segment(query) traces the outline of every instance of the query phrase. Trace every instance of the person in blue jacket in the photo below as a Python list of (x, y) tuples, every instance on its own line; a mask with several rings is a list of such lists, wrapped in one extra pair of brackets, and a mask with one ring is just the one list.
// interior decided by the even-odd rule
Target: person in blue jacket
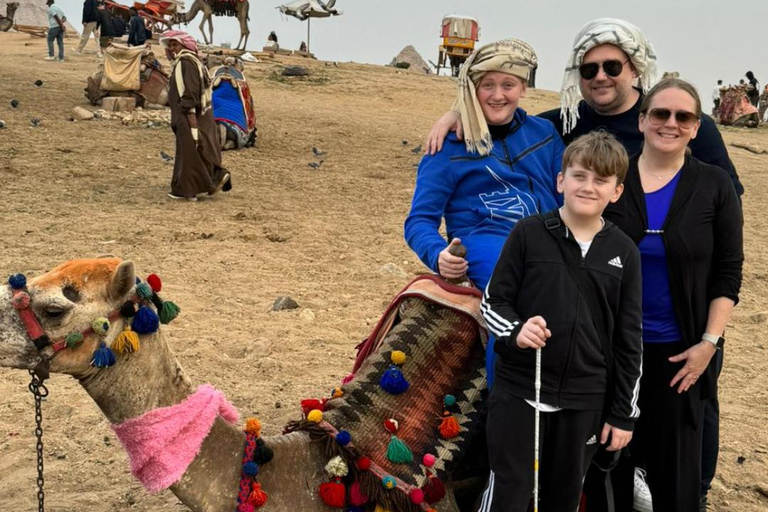
[[(532, 47), (523, 41), (510, 39), (483, 46), (470, 56), (462, 67), (459, 77), (459, 92), (455, 107), (459, 111), (464, 128), (464, 140), (459, 140), (451, 133), (440, 153), (424, 156), (419, 166), (411, 208), (404, 225), (406, 241), (426, 266), (446, 278), (458, 278), (466, 273), (479, 290), (485, 289), (505, 241), (514, 225), (525, 217), (554, 209), (563, 203), (556, 187), (556, 179), (560, 170), (564, 146), (560, 137), (550, 122), (531, 116), (518, 106), (537, 67), (537, 57)], [(489, 341), (486, 360), (490, 385), (494, 361), (493, 343)], [(460, 243), (467, 248), (466, 258), (450, 255), (449, 248)], [(449, 243), (439, 232), (444, 217)]]

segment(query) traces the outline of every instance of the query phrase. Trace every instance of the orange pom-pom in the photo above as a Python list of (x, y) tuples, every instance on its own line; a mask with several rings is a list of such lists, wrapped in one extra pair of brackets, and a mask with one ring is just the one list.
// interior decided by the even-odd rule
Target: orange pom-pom
[(260, 507), (266, 503), (268, 499), (268, 495), (263, 491), (260, 483), (254, 483), (253, 489), (247, 501), (255, 507)]
[(146, 280), (150, 287), (155, 293), (159, 293), (162, 288), (162, 284), (161, 280), (158, 275), (154, 274), (147, 276)]
[(257, 418), (253, 417), (247, 419), (245, 425), (244, 431), (249, 434), (259, 437), (261, 430), (261, 423)]
[(346, 490), (344, 485), (338, 478), (336, 481), (324, 483), (319, 486), (318, 492), (320, 497), (325, 504), (331, 507), (342, 508), (345, 506), (346, 500)]
[(458, 422), (455, 417), (446, 411), (447, 416), (444, 417), (439, 427), (439, 430), (442, 438), (446, 439), (450, 439), (455, 437), (459, 435), (460, 431), (460, 427)]

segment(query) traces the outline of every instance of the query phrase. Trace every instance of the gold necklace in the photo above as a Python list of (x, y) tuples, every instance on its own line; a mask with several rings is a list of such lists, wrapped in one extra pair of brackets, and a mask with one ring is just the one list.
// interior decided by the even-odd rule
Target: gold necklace
[(645, 167), (644, 159), (642, 155), (641, 155), (638, 161), (638, 164), (642, 163), (644, 165), (638, 165), (639, 170), (643, 172), (647, 175), (661, 181), (664, 179), (674, 175), (678, 173), (679, 169), (668, 173), (659, 175), (649, 172)]

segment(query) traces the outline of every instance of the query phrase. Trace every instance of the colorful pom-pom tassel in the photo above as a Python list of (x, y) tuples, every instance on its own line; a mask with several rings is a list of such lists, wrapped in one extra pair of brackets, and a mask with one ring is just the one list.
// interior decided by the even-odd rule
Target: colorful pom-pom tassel
[(343, 390), (341, 388), (337, 387), (332, 390), (331, 395), (331, 399), (339, 398), (343, 396), (344, 394)]
[(108, 367), (114, 365), (116, 361), (115, 356), (111, 349), (103, 342), (102, 342), (99, 347), (94, 353), (91, 361), (91, 365), (98, 368), (103, 368)]
[(387, 450), (387, 457), (390, 461), (399, 464), (413, 462), (413, 454), (406, 444), (396, 436), (392, 434)]
[(356, 460), (355, 464), (358, 470), (363, 471), (367, 471), (370, 469), (371, 465), (371, 460), (369, 457), (365, 456), (361, 456)]
[(350, 487), (349, 494), (349, 501), (351, 505), (356, 506), (360, 506), (365, 504), (369, 501), (369, 497), (362, 491), (359, 481), (355, 481)]
[(399, 366), (405, 363), (407, 358), (406, 354), (403, 351), (396, 350), (391, 353), (390, 357), (392, 364)]
[(260, 436), (261, 430), (261, 424), (259, 420), (255, 417), (251, 417), (246, 419), (244, 431), (249, 434), (251, 434), (257, 437)]
[(382, 480), (382, 485), (385, 489), (390, 490), (396, 488), (397, 484), (396, 480), (393, 476), (387, 475)]
[(403, 393), (409, 389), (409, 383), (405, 378), (400, 369), (395, 365), (390, 365), (389, 367), (382, 375), (379, 382), (380, 386), (387, 392), (391, 394), (396, 395)]
[(146, 283), (141, 283), (137, 285), (135, 290), (138, 297), (144, 300), (148, 300), (151, 299), (153, 292), (150, 286)]
[(335, 456), (326, 464), (325, 469), (327, 473), (331, 476), (340, 478), (345, 477), (348, 473), (348, 466), (340, 456)]
[(446, 408), (451, 409), (456, 403), (456, 399), (454, 395), (448, 394), (444, 397), (444, 404)]
[(379, 504), (376, 505), (374, 512), (391, 512), (390, 510)]
[(147, 284), (148, 284), (153, 292), (157, 293), (161, 292), (162, 288), (162, 282), (159, 276), (153, 273), (146, 277)]
[(116, 352), (120, 354), (127, 353), (132, 353), (138, 351), (140, 347), (140, 339), (137, 333), (133, 332), (130, 327), (131, 326), (126, 325), (123, 331), (118, 334), (113, 343), (112, 346)]
[(95, 333), (103, 336), (109, 331), (110, 327), (110, 323), (108, 319), (103, 317), (100, 317), (93, 321), (91, 328)]
[(131, 301), (127, 301), (120, 307), (120, 313), (122, 317), (127, 318), (131, 318), (136, 314), (135, 304)]
[(141, 306), (133, 318), (131, 325), (133, 331), (139, 334), (150, 334), (156, 332), (159, 327), (159, 319), (155, 312), (150, 308), (145, 306)]
[(258, 476), (259, 468), (257, 463), (253, 461), (249, 461), (244, 463), (242, 467), (242, 471), (245, 475), (253, 477)]
[(248, 499), (248, 503), (252, 504), (256, 508), (263, 506), (267, 502), (268, 496), (266, 492), (264, 492), (261, 486), (258, 482), (253, 483), (253, 488), (250, 494)]
[(341, 430), (336, 434), (335, 439), (337, 443), (341, 446), (345, 446), (350, 443), (351, 439), (351, 435), (348, 431)]
[(417, 505), (421, 504), (424, 500), (424, 494), (422, 490), (418, 488), (414, 488), (409, 492), (409, 496), (410, 500), (413, 504)]
[(319, 423), (323, 420), (323, 415), (322, 411), (321, 411), (317, 409), (310, 411), (307, 415), (307, 420), (315, 423)]
[(239, 504), (237, 508), (237, 512), (253, 512), (255, 511), (255, 507), (251, 504), (246, 502), (246, 503)]
[(84, 341), (84, 336), (80, 333), (73, 333), (66, 336), (65, 340), (65, 344), (67, 348), (74, 348)]
[(253, 456), (253, 460), (259, 464), (265, 464), (270, 461), (271, 461), (274, 456), (274, 453), (272, 449), (264, 443), (263, 439), (260, 438), (256, 440), (256, 447)]
[(425, 466), (429, 468), (433, 467), (435, 463), (435, 456), (432, 454), (428, 453), (423, 456), (423, 457), (422, 461)]
[(23, 310), (29, 308), (31, 300), (29, 294), (25, 292), (18, 292), (12, 296), (11, 302), (14, 309), (19, 310)]
[(172, 321), (177, 317), (181, 310), (174, 302), (168, 301), (164, 301), (161, 306), (159, 310), (159, 319), (162, 324), (168, 324)]
[(318, 491), (321, 500), (328, 506), (336, 508), (343, 508), (346, 503), (346, 489), (340, 478), (335, 478), (333, 482), (327, 482), (320, 485)]
[(303, 399), (300, 403), (301, 408), (304, 415), (307, 416), (311, 411), (316, 410), (324, 411), (326, 401), (317, 399)]
[(18, 273), (10, 276), (8, 282), (12, 289), (17, 290), (25, 288), (27, 280), (24, 274)]
[(436, 503), (443, 499), (446, 493), (444, 485), (440, 479), (428, 472), (428, 480), (422, 488), (424, 499), (427, 503), (432, 504)]
[(458, 421), (448, 410), (444, 411), (444, 416), (439, 427), (440, 434), (443, 439), (450, 439), (455, 437), (459, 435), (461, 429), (460, 428)]

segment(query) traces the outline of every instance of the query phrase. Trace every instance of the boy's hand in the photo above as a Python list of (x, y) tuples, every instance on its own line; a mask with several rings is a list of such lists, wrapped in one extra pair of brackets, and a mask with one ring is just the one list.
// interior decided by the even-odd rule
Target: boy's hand
[(600, 444), (605, 445), (606, 444), (610, 434), (611, 441), (610, 445), (605, 450), (613, 452), (623, 449), (629, 443), (633, 436), (633, 432), (620, 429), (609, 424), (610, 423), (605, 423), (601, 435)]
[(463, 128), (458, 112), (449, 111), (438, 119), (428, 135), (425, 145), (425, 153), (432, 156), (441, 150), (444, 140), (450, 131), (455, 131), (458, 139), (463, 141)]
[(448, 246), (444, 250), (439, 253), (438, 266), (439, 274), (444, 277), (450, 279), (456, 279), (460, 278), (466, 274), (468, 267), (468, 263), (464, 258), (456, 256), (450, 253), (451, 247), (459, 245), (462, 241), (458, 238), (453, 238)]
[(529, 348), (538, 349), (543, 348), (546, 344), (546, 340), (551, 337), (551, 331), (547, 328), (547, 324), (544, 318), (540, 316), (536, 316), (527, 320), (523, 326), (516, 339), (517, 346), (522, 349)]

